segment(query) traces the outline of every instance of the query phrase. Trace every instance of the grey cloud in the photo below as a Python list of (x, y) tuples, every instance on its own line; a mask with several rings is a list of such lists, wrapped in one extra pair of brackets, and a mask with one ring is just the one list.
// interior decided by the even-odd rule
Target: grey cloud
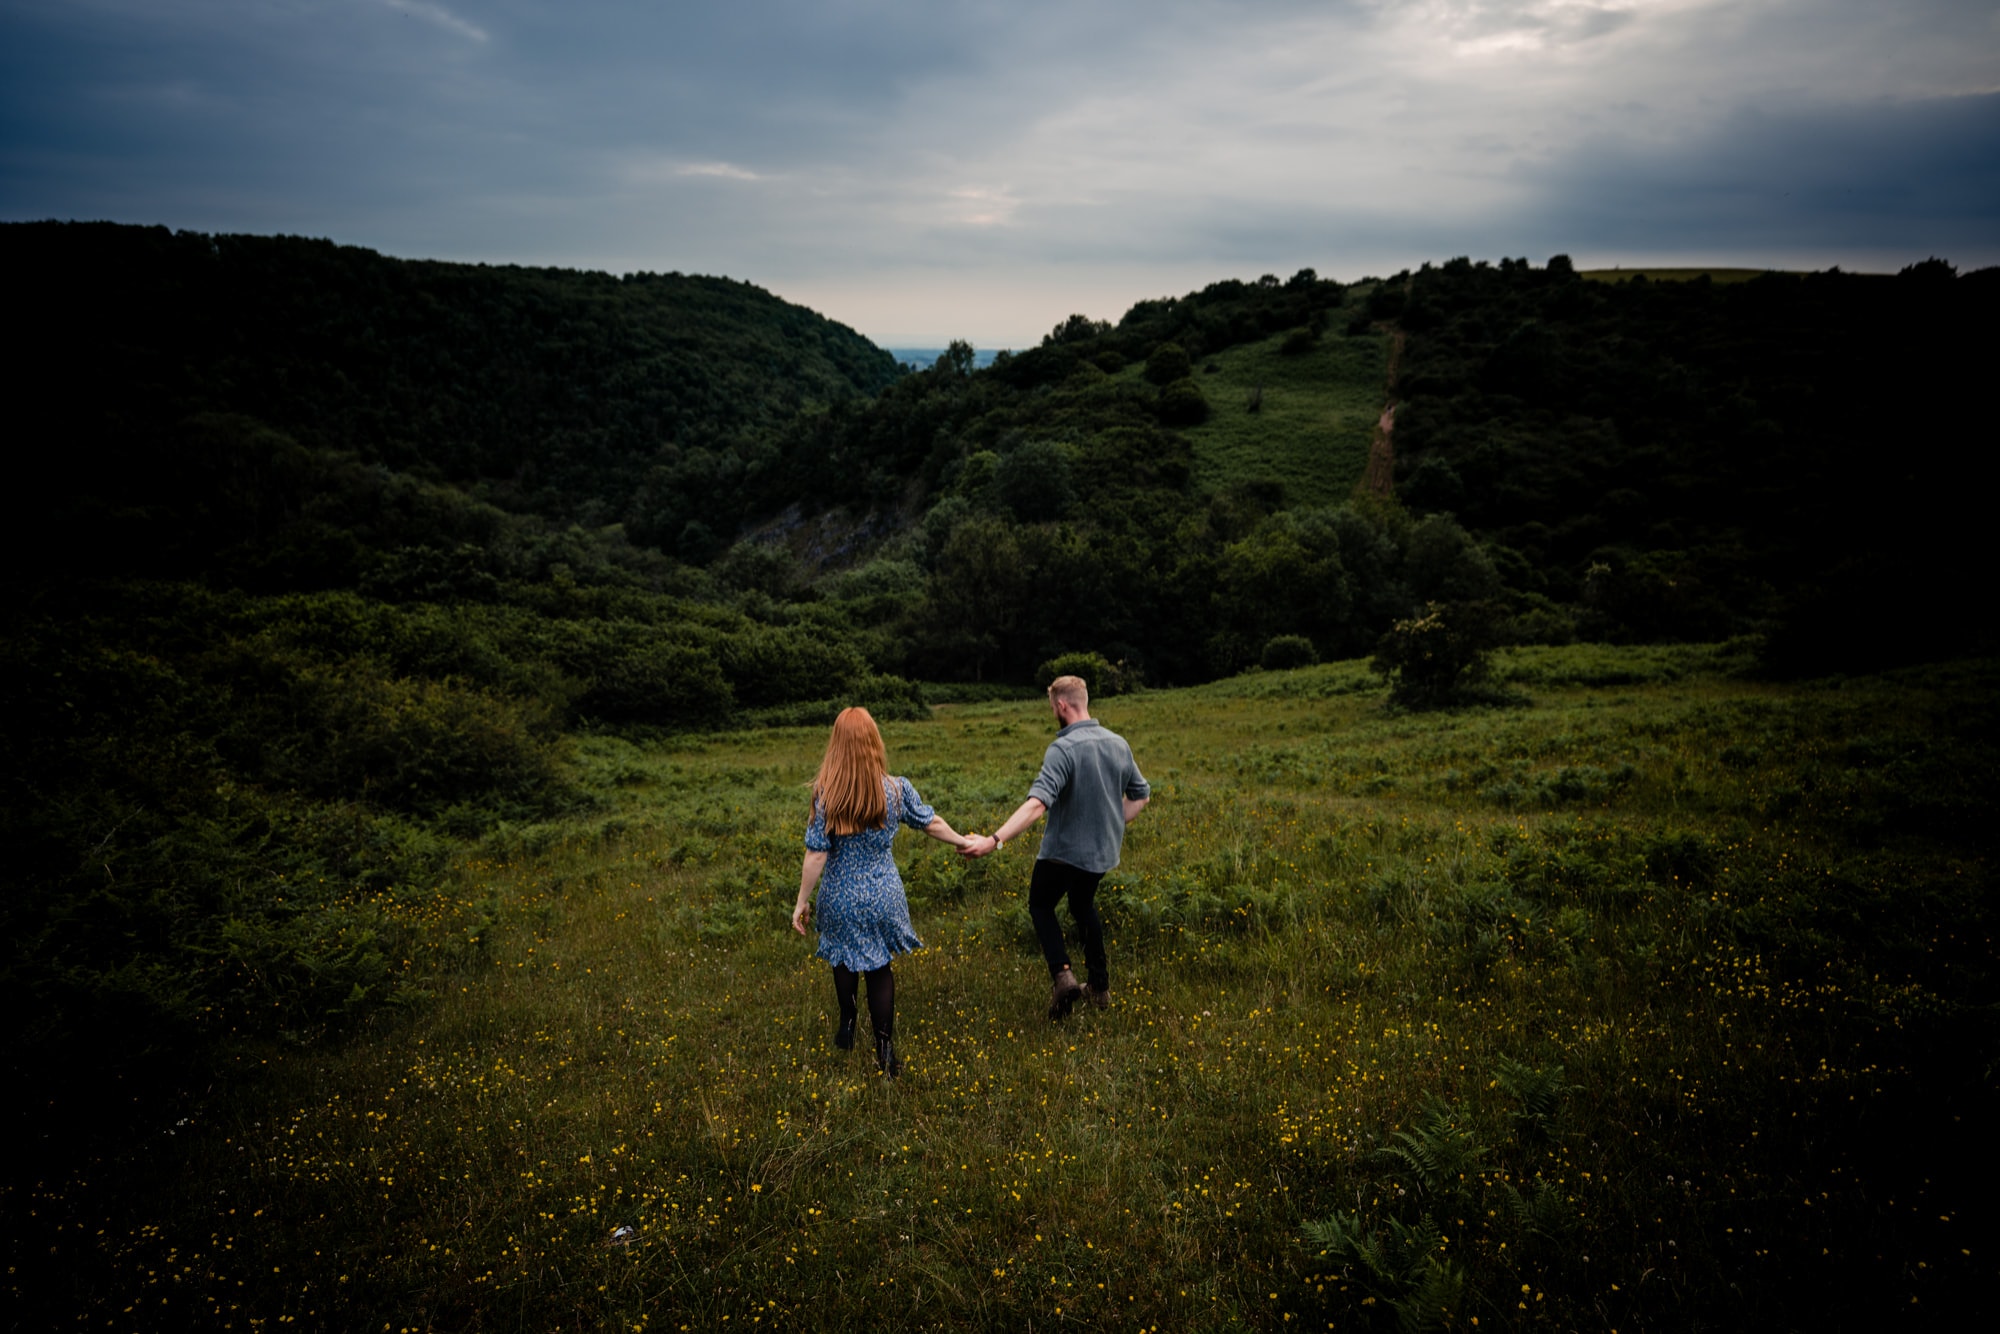
[[(1070, 0), (744, 0), (740, 3), (482, 0), (0, 0), (0, 217), (102, 216), (199, 228), (308, 231), (404, 255), (725, 272), (853, 299), (954, 285), (983, 302), (1044, 283), (1050, 311), (1022, 317), (1021, 338), (1068, 314), (1065, 283), (1100, 292), (1310, 265), (1348, 275), (1455, 254), (1699, 251), (1717, 260), (1790, 246), (1920, 248), (1993, 231), (1991, 99), (2000, 75), (1991, 7), (1964, 0), (1779, 0), (1726, 4), (1713, 0), (1251, 0)], [(865, 329), (885, 327), (867, 305), (832, 312)]]
[(1934, 250), (1960, 250), (1975, 263), (2000, 262), (2000, 93), (1858, 106), (1743, 110), (1696, 142), (1650, 148), (1597, 142), (1551, 174), (1541, 216), (1546, 226), (1565, 228), (1581, 245), (1648, 250), (1734, 246), (1820, 248), (1850, 245), (1877, 252), (1901, 250), (1915, 260)]

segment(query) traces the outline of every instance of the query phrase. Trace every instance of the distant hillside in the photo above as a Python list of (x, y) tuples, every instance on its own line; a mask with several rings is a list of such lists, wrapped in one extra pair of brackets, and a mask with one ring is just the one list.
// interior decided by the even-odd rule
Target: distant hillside
[(706, 560), (743, 516), (731, 508), (769, 459), (768, 436), (801, 409), (873, 394), (899, 376), (896, 360), (851, 330), (743, 282), (675, 274), (629, 275), (400, 260), (307, 238), (174, 234), (162, 228), (53, 223), (0, 225), (0, 264), (9, 275), (9, 318), (17, 331), (12, 412), (47, 465), (66, 470), (52, 494), (60, 502), (122, 478), (145, 478), (183, 422), (202, 413), (246, 416), (302, 443), (462, 487), (506, 509), (592, 525), (623, 521), (637, 541)]
[[(943, 363), (874, 399), (807, 419), (783, 447), (783, 491), (822, 505), (902, 506), (925, 514), (899, 552), (936, 607), (979, 609), (972, 627), (912, 614), (897, 638), (925, 674), (1021, 673), (1059, 649), (1096, 648), (1173, 682), (1241, 669), (1277, 637), (1305, 636), (1320, 654), (1354, 654), (1427, 600), (1475, 603), (1504, 611), (1503, 634), (1518, 641), (1651, 642), (1764, 635), (1770, 664), (1800, 673), (1875, 667), (1992, 647), (1995, 635), (1965, 600), (1995, 574), (1983, 489), (1970, 484), (1990, 432), (1981, 388), (2000, 359), (2000, 270), (1961, 275), (1934, 259), (1893, 275), (1706, 272), (1593, 283), (1559, 257), (1543, 267), (1460, 259), (1346, 287), (1311, 276), (1218, 284), (1183, 298), (1138, 304), (1116, 326), (1072, 318), (1036, 347), (975, 373)], [(1397, 404), (1382, 495), (1355, 495), (1379, 409)], [(1387, 374), (1392, 339), (1403, 342), (1394, 385)]]

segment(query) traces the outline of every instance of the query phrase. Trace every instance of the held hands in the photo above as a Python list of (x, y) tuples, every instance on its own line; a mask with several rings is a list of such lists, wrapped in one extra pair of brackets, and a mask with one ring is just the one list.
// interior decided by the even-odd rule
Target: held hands
[(960, 848), (961, 855), (968, 860), (982, 858), (992, 854), (999, 846), (998, 841), (990, 835), (971, 835)]

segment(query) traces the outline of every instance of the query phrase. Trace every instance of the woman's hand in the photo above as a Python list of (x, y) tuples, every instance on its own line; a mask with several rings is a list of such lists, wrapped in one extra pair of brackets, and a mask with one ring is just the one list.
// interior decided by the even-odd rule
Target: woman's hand
[(792, 923), (795, 932), (803, 936), (811, 917), (811, 896), (820, 879), (829, 856), (826, 851), (808, 851), (803, 858), (800, 885)]

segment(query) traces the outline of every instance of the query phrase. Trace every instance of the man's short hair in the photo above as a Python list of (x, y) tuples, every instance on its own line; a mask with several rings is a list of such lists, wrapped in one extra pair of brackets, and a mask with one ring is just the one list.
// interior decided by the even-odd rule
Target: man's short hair
[(1055, 678), (1048, 687), (1049, 699), (1068, 703), (1075, 707), (1087, 709), (1089, 700), (1088, 685), (1083, 678), (1071, 674)]

